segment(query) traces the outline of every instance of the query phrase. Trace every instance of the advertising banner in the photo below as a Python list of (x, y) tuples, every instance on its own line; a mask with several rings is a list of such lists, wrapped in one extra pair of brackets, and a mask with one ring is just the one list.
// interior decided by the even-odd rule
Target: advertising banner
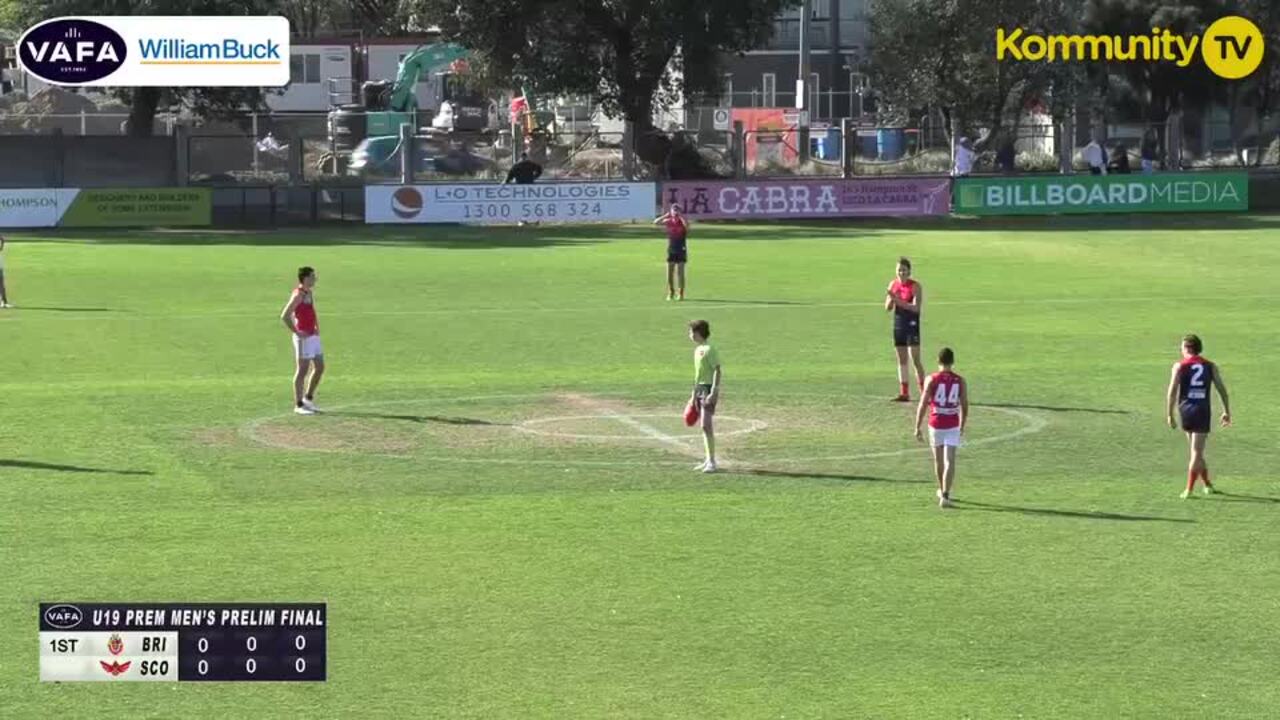
[(82, 189), (65, 212), (59, 224), (64, 227), (197, 226), (207, 226), (212, 224), (211, 190), (207, 188), (117, 188), (113, 189)]
[(670, 182), (662, 184), (662, 202), (664, 206), (677, 202), (685, 214), (693, 218), (710, 219), (795, 219), (818, 218), (940, 215), (950, 211), (950, 178), (929, 177), (903, 178), (806, 179), (784, 179), (749, 181), (688, 181)]
[(576, 183), (540, 183), (520, 185), (482, 184), (439, 184), (404, 186), (384, 185), (368, 185), (365, 191), (367, 223), (458, 223), (469, 224), (531, 222), (543, 221), (559, 223), (652, 220), (655, 206), (655, 187), (653, 183), (603, 182)]
[(76, 227), (207, 226), (212, 224), (212, 194), (209, 188), (126, 188), (104, 189), (49, 188), (45, 189), (0, 189), (0, 228), (21, 227)]
[(1210, 211), (1242, 211), (1248, 209), (1248, 174), (1243, 172), (1205, 172), (1199, 173), (1122, 174), (1102, 176), (1046, 176), (967, 178), (955, 182), (955, 213), (975, 215), (1025, 215), (1067, 213), (1205, 212)]
[(19, 228), (52, 227), (56, 226), (63, 213), (78, 193), (78, 189), (0, 189), (0, 228)]

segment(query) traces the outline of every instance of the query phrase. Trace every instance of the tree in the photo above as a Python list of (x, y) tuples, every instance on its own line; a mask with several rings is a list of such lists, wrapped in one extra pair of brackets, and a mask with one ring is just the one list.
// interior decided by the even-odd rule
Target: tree
[(980, 148), (993, 144), (1012, 118), (1015, 124), (1027, 102), (1049, 91), (1054, 75), (1036, 64), (996, 60), (995, 29), (1034, 26), (1042, 5), (1053, 6), (1058, 4), (1041, 0), (873, 0), (871, 10), (872, 50), (869, 72), (882, 102), (902, 115), (935, 107), (944, 117), (949, 134), (954, 135), (973, 123), (984, 131), (975, 144)]
[(740, 52), (760, 46), (768, 39), (774, 17), (783, 9), (798, 4), (796, 0), (510, 0), (416, 0), (420, 16), (439, 25), (446, 38), (478, 52), (487, 73), (508, 79), (509, 85), (545, 95), (573, 94), (593, 97), (611, 117), (621, 116), (634, 124), (638, 157), (656, 165), (665, 159), (671, 143), (653, 127), (654, 107), (668, 108), (674, 99), (719, 88), (718, 60), (724, 52)]
[[(47, 18), (68, 15), (258, 15), (277, 14), (280, 8), (276, 0), (7, 0), (0, 7), (0, 16), (27, 27)], [(160, 106), (183, 105), (205, 117), (223, 117), (261, 108), (263, 104), (261, 88), (237, 88), (139, 87), (135, 88), (108, 88), (110, 93), (129, 107), (127, 130), (130, 136), (149, 136), (153, 133), (155, 116)]]

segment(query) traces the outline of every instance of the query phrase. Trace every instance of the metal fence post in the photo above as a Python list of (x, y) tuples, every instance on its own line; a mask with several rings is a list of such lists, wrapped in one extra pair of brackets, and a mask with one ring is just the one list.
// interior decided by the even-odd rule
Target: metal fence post
[(734, 157), (734, 177), (740, 180), (745, 179), (746, 173), (746, 151), (744, 123), (739, 120), (733, 122), (733, 145), (735, 150)]
[(253, 156), (252, 165), (255, 176), (259, 174), (259, 155), (258, 144), (259, 134), (258, 115), (255, 111), (252, 115), (252, 158)]
[(413, 150), (414, 130), (412, 124), (402, 123), (399, 129), (399, 145), (401, 154), (400, 171), (400, 180), (402, 184), (408, 185), (414, 183), (414, 154)]
[(853, 155), (850, 151), (850, 132), (852, 124), (850, 118), (841, 118), (840, 123), (840, 130), (841, 144), (840, 155), (841, 161), (842, 177), (847, 179), (852, 176), (852, 164), (851, 162)]
[(184, 125), (176, 125), (172, 136), (175, 152), (175, 179), (178, 186), (185, 186), (189, 184), (190, 178), (190, 144), (191, 140), (188, 128)]

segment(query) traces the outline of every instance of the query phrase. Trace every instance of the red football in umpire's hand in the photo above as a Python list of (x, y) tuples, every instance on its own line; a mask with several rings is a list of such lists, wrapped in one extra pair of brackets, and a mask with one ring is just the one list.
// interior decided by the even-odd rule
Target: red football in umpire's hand
[(690, 400), (684, 412), (684, 420), (686, 425), (691, 427), (697, 424), (700, 417), (700, 409), (697, 400)]

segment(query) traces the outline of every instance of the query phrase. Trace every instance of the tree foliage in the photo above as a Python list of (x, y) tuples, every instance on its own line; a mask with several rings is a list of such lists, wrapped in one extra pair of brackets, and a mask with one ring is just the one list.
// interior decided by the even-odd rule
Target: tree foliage
[[(511, 87), (528, 87), (532, 93), (547, 95), (573, 94), (593, 97), (608, 114), (632, 120), (639, 134), (648, 136), (653, 129), (653, 108), (666, 107), (679, 96), (718, 89), (718, 62), (723, 52), (739, 52), (758, 47), (767, 40), (775, 14), (799, 0), (514, 0), (416, 0), (420, 15), (439, 25), (446, 38), (481, 53), (491, 74), (508, 78)], [(663, 149), (638, 146), (642, 156), (652, 159)]]
[[(930, 108), (940, 111), (954, 128), (985, 128), (987, 141), (1015, 123), (1028, 103), (1041, 106), (1057, 119), (1079, 110), (1088, 111), (1094, 121), (1163, 121), (1174, 111), (1219, 103), (1231, 109), (1233, 130), (1246, 125), (1235, 118), (1239, 109), (1260, 120), (1273, 111), (1280, 97), (1280, 62), (1274, 49), (1280, 46), (1280, 4), (1274, 0), (873, 0), (871, 75), (882, 101), (902, 113)], [(1268, 49), (1261, 67), (1247, 79), (1233, 82), (1217, 78), (1198, 60), (1185, 69), (1166, 62), (998, 62), (995, 55), (996, 28), (1023, 28), (1030, 34), (1148, 35), (1154, 27), (1185, 35), (1201, 35), (1211, 22), (1230, 13), (1251, 18), (1263, 31)]]

